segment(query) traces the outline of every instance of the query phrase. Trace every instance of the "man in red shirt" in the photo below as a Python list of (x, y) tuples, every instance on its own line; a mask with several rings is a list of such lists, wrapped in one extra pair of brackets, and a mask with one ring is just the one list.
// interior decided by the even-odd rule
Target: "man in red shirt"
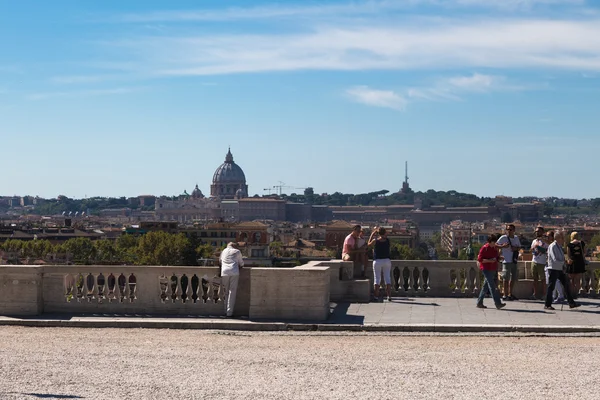
[(491, 293), (497, 310), (503, 308), (506, 304), (501, 302), (500, 296), (495, 283), (495, 277), (497, 273), (499, 258), (498, 249), (496, 246), (497, 236), (493, 234), (487, 237), (487, 242), (480, 250), (478, 257), (478, 263), (483, 274), (484, 279), (477, 303), (477, 308), (488, 308), (482, 303), (487, 293)]

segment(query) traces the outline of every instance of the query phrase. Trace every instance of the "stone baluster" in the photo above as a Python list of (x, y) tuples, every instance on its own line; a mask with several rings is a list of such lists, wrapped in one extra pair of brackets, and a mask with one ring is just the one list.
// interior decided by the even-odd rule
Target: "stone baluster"
[(186, 303), (187, 299), (188, 299), (189, 279), (186, 274), (183, 274), (180, 279), (181, 295), (180, 295), (182, 302), (182, 303)]
[(106, 280), (103, 274), (99, 273), (96, 280), (96, 286), (97, 298), (99, 303), (103, 303), (103, 302), (105, 298), (105, 294)]
[(163, 272), (163, 274), (159, 276), (159, 286), (160, 294), (159, 296), (162, 303), (165, 303), (169, 296), (168, 297), (167, 291), (169, 287), (169, 279)]
[(477, 270), (473, 267), (470, 267), (466, 272), (467, 277), (468, 281), (468, 290), (465, 292), (471, 297), (475, 295), (477, 288), (477, 286), (476, 281), (479, 274)]
[(93, 276), (92, 273), (88, 273), (88, 274), (85, 279), (85, 286), (87, 301), (89, 302), (96, 297), (96, 292), (95, 294), (96, 287), (94, 274)]
[(178, 290), (179, 282), (178, 277), (174, 274), (173, 274), (170, 279), (170, 296), (172, 303), (175, 303), (178, 297)]
[(199, 278), (195, 273), (191, 279), (191, 282), (192, 296), (191, 296), (193, 303), (197, 303), (197, 301), (199, 298), (198, 291), (199, 293), (200, 284), (200, 280)]
[(122, 304), (127, 296), (126, 288), (127, 284), (127, 279), (123, 273), (121, 273), (118, 278), (117, 281), (118, 288), (119, 292), (119, 300)]
[(220, 298), (222, 299), (222, 293), (220, 296), (220, 292), (222, 292), (221, 288), (222, 288), (221, 282), (221, 278), (215, 276), (215, 277), (212, 278), (212, 298), (214, 303), (217, 304)]
[(402, 280), (400, 269), (399, 267), (394, 267), (394, 268), (391, 274), (392, 278), (392, 282), (393, 288), (396, 292), (400, 292), (401, 284), (401, 278)]
[(116, 292), (117, 289), (116, 284), (116, 278), (112, 272), (108, 277), (107, 279), (108, 293), (107, 298), (108, 296), (108, 301), (111, 302), (117, 299)]
[(208, 300), (210, 295), (209, 293), (210, 283), (207, 277), (203, 276), (201, 280), (202, 296), (203, 303), (207, 303)]
[(84, 296), (84, 279), (83, 275), (80, 273), (76, 275), (75, 289), (76, 287), (76, 297), (78, 302), (81, 302)]
[(452, 293), (456, 295), (460, 295), (462, 292), (462, 278), (460, 277), (461, 271), (461, 269), (457, 268), (453, 270), (456, 275), (455, 275), (453, 281), (452, 279), (452, 283), (454, 283), (454, 290), (452, 290)]
[(598, 286), (598, 280), (596, 277), (596, 268), (595, 268), (588, 266), (587, 271), (589, 275), (589, 294), (591, 297), (595, 297), (600, 293), (600, 289)]
[(474, 286), (473, 290), (473, 294), (476, 298), (478, 296), (480, 291), (482, 287), (482, 283), (481, 274), (479, 267), (475, 267), (474, 269), (475, 275)]
[(132, 273), (131, 273), (128, 279), (128, 284), (129, 294), (128, 292), (129, 297), (129, 301), (133, 303), (136, 298), (137, 282), (137, 277)]
[(407, 266), (408, 267), (404, 267), (403, 273), (403, 277), (405, 285), (404, 288), (405, 288), (405, 292), (407, 296), (414, 296), (415, 291), (414, 290), (413, 278), (414, 279), (412, 272), (412, 268)]
[(67, 274), (65, 277), (65, 297), (67, 302), (68, 302), (72, 301), (74, 297), (75, 287), (75, 278), (72, 274)]
[(423, 292), (425, 295), (429, 290), (430, 286), (428, 285), (430, 284), (429, 279), (430, 279), (429, 270), (426, 268), (421, 268), (422, 286), (421, 284)]
[(412, 273), (411, 275), (413, 279), (413, 284), (412, 286), (415, 294), (417, 295), (422, 293), (423, 292), (422, 285), (422, 279), (421, 272), (418, 267), (413, 267)]

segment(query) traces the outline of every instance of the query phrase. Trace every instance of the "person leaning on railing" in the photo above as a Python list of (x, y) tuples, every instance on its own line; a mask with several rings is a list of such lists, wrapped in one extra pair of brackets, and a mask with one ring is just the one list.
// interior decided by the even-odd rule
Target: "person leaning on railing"
[(227, 246), (221, 253), (220, 257), (221, 271), (221, 280), (224, 290), (224, 301), (226, 309), (226, 313), (227, 317), (232, 317), (233, 315), (240, 273), (240, 269), (244, 266), (244, 260), (236, 242), (231, 242), (227, 244)]
[(386, 235), (386, 229), (382, 227), (378, 228), (376, 227), (371, 234), (368, 242), (368, 246), (374, 246), (373, 255), (374, 292), (374, 300), (379, 301), (381, 278), (382, 274), (383, 274), (386, 290), (387, 300), (392, 302), (391, 293), (391, 265), (392, 267), (390, 256), (390, 242)]
[(572, 283), (572, 293), (575, 298), (578, 296), (581, 286), (581, 275), (586, 273), (585, 243), (580, 240), (579, 232), (572, 232), (570, 237), (571, 241), (567, 245), (567, 266), (566, 271)]
[(565, 255), (562, 247), (564, 244), (564, 232), (555, 232), (554, 238), (554, 242), (549, 245), (548, 252), (548, 264), (549, 282), (546, 295), (545, 306), (545, 310), (555, 310), (552, 306), (552, 295), (556, 282), (560, 281), (563, 286), (570, 308), (575, 308), (580, 306), (580, 304), (576, 303), (572, 297), (571, 292), (564, 269), (565, 265)]
[(506, 304), (501, 302), (500, 295), (495, 280), (498, 268), (499, 257), (498, 250), (496, 246), (497, 236), (493, 234), (487, 237), (487, 242), (480, 250), (478, 257), (478, 263), (484, 277), (484, 281), (477, 302), (477, 308), (487, 308), (483, 303), (485, 297), (487, 293), (491, 293), (496, 307), (498, 310), (506, 306)]

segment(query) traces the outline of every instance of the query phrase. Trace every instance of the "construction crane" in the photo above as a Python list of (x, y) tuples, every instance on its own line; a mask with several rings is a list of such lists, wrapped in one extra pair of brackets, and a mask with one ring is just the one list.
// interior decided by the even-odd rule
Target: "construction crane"
[[(273, 188), (278, 195), (281, 196), (283, 189), (297, 189), (304, 190), (307, 188), (301, 187), (286, 186), (284, 182), (280, 181), (278, 181), (279, 183), (279, 185), (274, 185)], [(263, 190), (267, 190), (269, 189), (265, 189)]]

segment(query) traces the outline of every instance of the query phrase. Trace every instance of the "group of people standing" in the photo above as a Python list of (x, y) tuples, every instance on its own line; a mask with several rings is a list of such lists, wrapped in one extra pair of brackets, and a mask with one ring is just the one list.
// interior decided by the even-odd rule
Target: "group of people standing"
[[(567, 253), (563, 250), (565, 239), (563, 231), (545, 233), (544, 227), (538, 226), (535, 231), (537, 238), (532, 241), (531, 250), (533, 255), (532, 270), (534, 285), (532, 300), (542, 296), (546, 289), (544, 309), (552, 311), (553, 293), (558, 284), (564, 292), (570, 308), (580, 307), (571, 293), (578, 293), (581, 274), (585, 272), (585, 244), (580, 240), (577, 232), (571, 233), (571, 241), (566, 245)], [(517, 262), (521, 245), (519, 238), (515, 234), (515, 228), (514, 224), (507, 224), (505, 234), (499, 237), (493, 234), (487, 237), (487, 242), (480, 250), (478, 257), (478, 262), (484, 277), (484, 282), (477, 303), (477, 308), (487, 308), (483, 303), (485, 297), (488, 293), (492, 295), (496, 308), (500, 309), (506, 306), (503, 300), (518, 300), (513, 291), (518, 278)], [(497, 280), (498, 264), (502, 263), (501, 273), (503, 290), (503, 297), (500, 296)], [(568, 283), (570, 277), (572, 284)]]
[(391, 248), (389, 239), (385, 228), (381, 227), (374, 227), (368, 240), (364, 240), (364, 231), (360, 225), (355, 225), (351, 233), (345, 238), (342, 251), (342, 259), (345, 261), (353, 261), (361, 267), (362, 277), (366, 279), (367, 257), (367, 249), (373, 247), (374, 301), (383, 301), (384, 297), (380, 296), (381, 282), (382, 275), (385, 283), (386, 299), (391, 302), (391, 269), (392, 265), (390, 255)]

